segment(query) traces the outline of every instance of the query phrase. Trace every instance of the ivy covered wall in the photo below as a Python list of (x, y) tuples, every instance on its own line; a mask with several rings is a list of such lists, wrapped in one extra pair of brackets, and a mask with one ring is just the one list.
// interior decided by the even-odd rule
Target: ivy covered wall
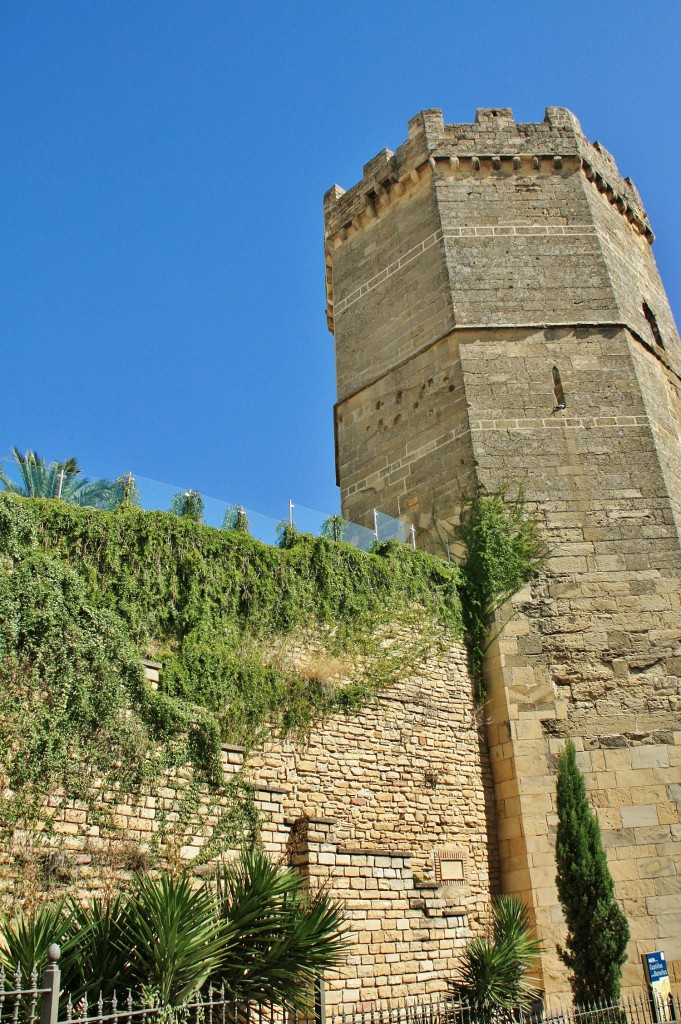
[[(184, 799), (161, 828), (156, 851), (168, 850), (172, 830), (190, 833), (209, 793), (220, 818), (220, 841), (226, 849), (253, 837), (258, 827), (252, 792), (240, 773), (224, 777), (220, 749), (224, 743), (261, 748), (268, 735), (287, 736), (304, 745), (308, 731), (333, 715), (354, 715), (411, 672), (435, 651), (466, 637), (474, 670), (481, 662), (487, 616), (494, 605), (537, 568), (527, 541), (536, 539), (518, 505), (507, 510), (500, 496), (479, 496), (463, 516), (470, 556), (462, 568), (392, 541), (368, 555), (347, 545), (305, 535), (287, 535), (283, 549), (265, 546), (242, 531), (219, 530), (167, 513), (151, 513), (128, 507), (112, 513), (5, 494), (0, 495), (0, 706), (0, 838), (5, 845), (32, 834), (44, 838), (65, 806), (78, 807), (100, 835), (117, 828), (110, 808), (129, 794), (153, 796), (170, 776), (187, 775)], [(157, 690), (146, 680), (141, 665), (146, 656), (164, 664)]]

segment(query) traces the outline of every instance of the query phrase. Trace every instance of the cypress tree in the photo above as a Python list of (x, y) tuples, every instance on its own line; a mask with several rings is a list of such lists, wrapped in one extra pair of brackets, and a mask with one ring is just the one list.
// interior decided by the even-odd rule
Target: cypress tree
[(599, 823), (589, 804), (583, 778), (577, 764), (574, 744), (569, 738), (560, 757), (557, 790), (558, 827), (556, 843), (557, 887), (567, 926), (567, 938), (564, 948), (558, 947), (559, 955), (569, 970), (573, 997), (577, 1006), (599, 1002), (611, 1005), (618, 1002), (620, 994), (621, 968), (626, 959), (626, 949), (630, 934), (626, 919), (614, 897), (614, 886), (602, 844)]

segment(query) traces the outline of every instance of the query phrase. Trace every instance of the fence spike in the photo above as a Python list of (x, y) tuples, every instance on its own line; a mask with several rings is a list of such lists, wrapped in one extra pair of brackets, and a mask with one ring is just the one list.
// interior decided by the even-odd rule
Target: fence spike
[(72, 1000), (70, 992), (67, 999), (66, 1008), (66, 1021), (69, 1022), (72, 1020), (73, 1014), (73, 1005)]
[(111, 1007), (112, 1013), (115, 1017), (117, 1015), (117, 1011), (118, 1005), (116, 990), (114, 988), (111, 1000)]
[(37, 988), (38, 974), (35, 963), (30, 974), (29, 986), (30, 988), (30, 999), (28, 1013), (28, 1024), (32, 1024), (35, 1019), (36, 1013), (35, 1014), (37, 999)]

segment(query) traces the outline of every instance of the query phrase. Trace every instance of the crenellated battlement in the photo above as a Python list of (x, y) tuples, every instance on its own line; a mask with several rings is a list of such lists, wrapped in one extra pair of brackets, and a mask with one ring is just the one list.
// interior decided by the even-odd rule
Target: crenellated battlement
[(634, 182), (619, 175), (614, 159), (598, 141), (592, 144), (584, 136), (578, 119), (567, 108), (547, 107), (543, 123), (516, 123), (510, 108), (479, 108), (473, 124), (445, 124), (440, 109), (423, 110), (408, 121), (408, 139), (395, 153), (385, 148), (364, 166), (362, 180), (346, 191), (335, 185), (326, 193), (324, 200), (326, 238), (330, 243), (339, 235), (359, 228), (362, 217), (372, 220), (392, 202), (400, 198), (424, 177), (433, 173), (463, 176), (490, 173), (526, 176), (551, 173), (573, 173), (581, 168), (588, 179), (631, 224), (636, 231), (652, 243), (654, 236)]
[[(517, 123), (510, 108), (478, 108), (474, 123), (446, 124), (439, 109), (422, 110), (408, 121), (408, 137), (395, 153), (385, 147), (364, 165), (362, 179), (346, 192), (336, 184), (324, 196), (327, 311), (328, 328), (335, 334), (338, 315), (387, 277), (397, 272), (434, 240), (450, 253), (450, 274), (459, 279), (456, 262), (464, 257), (464, 245), (453, 251), (453, 239), (511, 236), (573, 238), (574, 244), (531, 246), (519, 242), (514, 259), (534, 267), (535, 283), (514, 275), (497, 296), (497, 322), (530, 326), (582, 322), (625, 323), (646, 340), (651, 332), (641, 309), (663, 309), (664, 334), (676, 338), (676, 328), (665, 312), (666, 300), (659, 290), (656, 272), (641, 271), (641, 266), (655, 265), (649, 247), (655, 238), (634, 182), (620, 175), (613, 157), (600, 142), (588, 142), (574, 113), (563, 107), (547, 107), (542, 123)], [(333, 268), (351, 258), (358, 272), (364, 264), (349, 253), (372, 243), (360, 240), (365, 233), (395, 220), (422, 202), (434, 204), (429, 231), (393, 253), (389, 261), (356, 278), (351, 289)], [(598, 297), (593, 291), (594, 276), (582, 282), (574, 267), (579, 258), (579, 238), (589, 236), (588, 246), (601, 270)], [(488, 287), (482, 281), (461, 295), (451, 326), (472, 326), (482, 322), (467, 298)], [(518, 289), (528, 288), (534, 294), (553, 275), (555, 279), (541, 311), (522, 299)], [(488, 277), (502, 253), (488, 247)], [(563, 261), (566, 273), (550, 270), (556, 257)], [(481, 271), (486, 259), (468, 252)], [(389, 226), (378, 231), (393, 237), (394, 229)]]

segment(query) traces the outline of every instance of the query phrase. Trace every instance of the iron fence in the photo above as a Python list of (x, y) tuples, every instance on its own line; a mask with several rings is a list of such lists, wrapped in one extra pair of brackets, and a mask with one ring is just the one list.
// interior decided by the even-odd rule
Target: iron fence
[(21, 967), (17, 967), (15, 971), (8, 979), (4, 967), (0, 965), (0, 1021), (11, 1020), (16, 1024), (20, 1021), (29, 1024), (34, 1024), (43, 1006), (43, 997), (49, 997), (50, 993), (49, 989), (44, 986), (44, 980), (38, 987), (38, 974), (35, 967), (26, 980), (23, 976)]
[(209, 983), (180, 1007), (170, 1007), (152, 999), (150, 992), (135, 992), (131, 989), (105, 996), (85, 994), (74, 1000), (68, 993), (62, 993), (58, 946), (51, 945), (48, 952), (48, 963), (39, 980), (36, 968), (26, 977), (19, 966), (10, 977), (0, 965), (0, 1024), (159, 1024), (665, 1024), (681, 1020), (677, 1009), (678, 1001), (672, 994), (665, 1000), (654, 999), (648, 994), (629, 993), (616, 1004), (598, 1003), (584, 1007), (564, 1006), (546, 1010), (539, 1002), (528, 1011), (517, 1009), (481, 1011), (478, 1007), (445, 995), (419, 996), (383, 1005), (372, 1003), (369, 1009), (344, 1012), (342, 1007), (326, 1010), (323, 982), (316, 986), (308, 1011), (303, 1013), (270, 1002), (244, 1001), (220, 984)]
[(616, 1004), (598, 1003), (585, 1007), (561, 1006), (547, 1010), (539, 1000), (530, 1010), (515, 1009), (482, 1011), (470, 1003), (446, 996), (418, 997), (383, 1006), (374, 1006), (364, 1011), (328, 1014), (325, 1024), (662, 1024), (681, 1020), (677, 1011), (678, 1002), (673, 995), (667, 1000), (654, 1000), (648, 994), (628, 993)]

